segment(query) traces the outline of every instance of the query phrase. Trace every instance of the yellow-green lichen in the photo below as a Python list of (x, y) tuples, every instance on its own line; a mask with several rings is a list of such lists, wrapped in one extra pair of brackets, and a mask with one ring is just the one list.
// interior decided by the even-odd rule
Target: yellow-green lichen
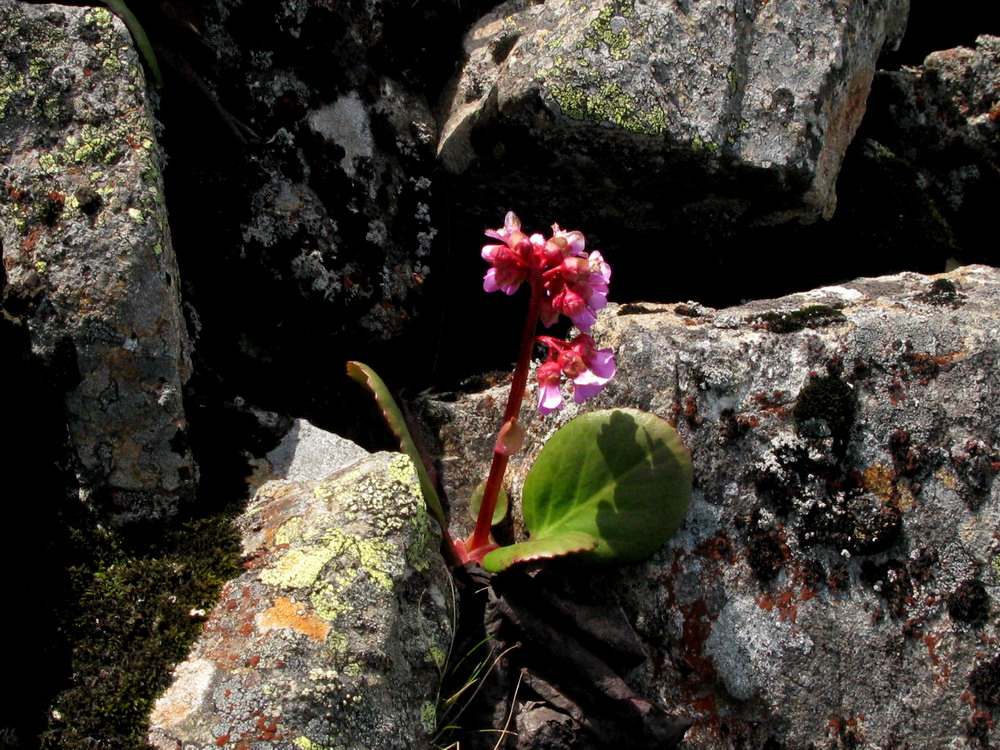
[(0, 119), (6, 116), (9, 103), (14, 93), (23, 89), (25, 85), (25, 79), (21, 73), (12, 69), (0, 71)]
[(261, 572), (260, 579), (264, 583), (288, 589), (305, 587), (314, 583), (323, 567), (334, 556), (334, 552), (327, 547), (315, 547), (306, 549), (292, 549), (284, 555), (275, 563)]
[(346, 654), (349, 644), (348, 636), (343, 633), (332, 631), (328, 634), (326, 642), (327, 646), (332, 653), (338, 655)]
[(351, 609), (350, 605), (341, 598), (340, 594), (347, 588), (342, 579), (338, 578), (319, 587), (310, 595), (310, 602), (317, 616), (326, 621), (333, 621), (341, 614)]
[(994, 556), (991, 563), (994, 575), (996, 582), (1000, 583), (1000, 552)]
[(127, 213), (134, 221), (139, 222), (143, 220), (143, 214), (141, 210), (130, 206), (127, 210)]
[(445, 665), (447, 656), (443, 649), (435, 645), (431, 645), (428, 651), (428, 656), (430, 663), (434, 664), (437, 668), (442, 669)]
[(644, 111), (637, 100), (625, 92), (615, 83), (604, 83), (595, 95), (587, 95), (581, 88), (569, 85), (563, 86), (554, 85), (549, 88), (564, 115), (574, 119), (606, 123), (610, 123), (624, 130), (631, 132), (652, 135), (662, 134), (666, 128), (663, 110), (655, 103), (650, 103), (648, 111)]
[(107, 28), (111, 26), (113, 14), (107, 9), (102, 7), (94, 7), (87, 11), (84, 16), (85, 23), (91, 23), (100, 28)]
[(435, 729), (437, 713), (435, 703), (428, 701), (421, 703), (420, 716), (420, 720), (423, 727), (426, 732), (431, 733)]
[(282, 523), (275, 533), (274, 542), (277, 545), (285, 545), (290, 543), (294, 540), (300, 538), (302, 533), (302, 516), (295, 516)]
[(48, 268), (48, 262), (39, 260), (35, 263), (35, 267), (36, 271), (40, 274), (45, 274)]
[(616, 5), (608, 5), (599, 12), (598, 16), (584, 35), (582, 46), (596, 52), (600, 50), (602, 42), (606, 47), (613, 59), (624, 59), (627, 54), (626, 50), (631, 42), (631, 37), (627, 29), (623, 28), (617, 32), (613, 31), (612, 19), (616, 13)]
[(334, 750), (333, 746), (322, 745), (313, 741), (307, 737), (302, 736), (292, 740), (292, 743), (303, 750)]
[(711, 141), (704, 141), (699, 133), (695, 135), (690, 144), (693, 151), (707, 151), (713, 155), (717, 155), (720, 152), (721, 148), (719, 144)]

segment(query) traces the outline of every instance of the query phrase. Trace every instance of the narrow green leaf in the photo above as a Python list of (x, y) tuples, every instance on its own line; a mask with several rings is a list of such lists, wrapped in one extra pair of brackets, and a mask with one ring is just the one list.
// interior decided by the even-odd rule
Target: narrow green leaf
[(163, 78), (152, 44), (135, 14), (131, 11), (123, 0), (101, 0), (108, 8), (122, 19), (132, 36), (136, 47), (148, 66), (158, 87), (163, 87)]
[(514, 564), (536, 560), (553, 558), (575, 553), (593, 551), (598, 545), (598, 540), (588, 533), (577, 531), (564, 531), (545, 538), (532, 539), (496, 549), (486, 554), (482, 563), (485, 570), (498, 573)]
[[(483, 479), (471, 495), (469, 502), (469, 516), (473, 522), (477, 521), (487, 480)], [(501, 488), (498, 496), (496, 505), (494, 509), (491, 525), (495, 525), (501, 523), (506, 516), (509, 508), (509, 499), (506, 492)]]
[(442, 504), (423, 462), (423, 458), (410, 433), (403, 415), (384, 382), (370, 367), (359, 362), (353, 361), (347, 363), (347, 375), (364, 386), (372, 393), (380, 407), (388, 425), (399, 441), (401, 451), (408, 455), (415, 466), (421, 490), (428, 509), (438, 522), (446, 536), (448, 527)]
[(693, 471), (689, 452), (674, 429), (663, 418), (633, 409), (614, 409), (585, 413), (563, 426), (541, 450), (524, 483), (522, 503), (525, 524), (533, 539), (548, 539), (571, 531), (587, 533), (599, 541), (588, 557), (603, 560), (636, 561), (653, 553), (666, 542), (681, 523), (690, 498)]

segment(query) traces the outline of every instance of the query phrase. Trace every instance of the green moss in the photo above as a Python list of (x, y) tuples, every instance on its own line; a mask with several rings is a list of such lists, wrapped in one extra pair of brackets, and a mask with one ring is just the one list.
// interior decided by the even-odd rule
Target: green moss
[(772, 332), (781, 334), (800, 331), (807, 327), (812, 328), (822, 327), (844, 321), (846, 317), (838, 309), (824, 305), (805, 306), (798, 311), (772, 311), (761, 314), (753, 319), (762, 323)]
[(62, 719), (43, 736), (41, 748), (63, 750), (89, 747), (93, 737), (101, 738), (103, 748), (144, 748), (148, 714), (157, 695), (169, 684), (169, 669), (184, 658), (201, 628), (201, 618), (191, 616), (190, 611), (212, 607), (224, 582), (239, 574), (239, 540), (229, 514), (220, 515), (174, 523), (164, 536), (136, 542), (106, 529), (86, 529), (73, 532), (76, 561), (70, 567), (71, 589), (63, 627), (72, 651), (72, 682), (58, 694), (52, 708)]
[(855, 420), (856, 410), (856, 397), (852, 388), (838, 376), (829, 375), (812, 378), (799, 394), (793, 412), (793, 416), (799, 425), (811, 420), (820, 420), (826, 423), (837, 445), (842, 448), (846, 443)]
[(997, 583), (1000, 583), (1000, 552), (992, 558), (991, 565), (993, 572), (994, 578)]

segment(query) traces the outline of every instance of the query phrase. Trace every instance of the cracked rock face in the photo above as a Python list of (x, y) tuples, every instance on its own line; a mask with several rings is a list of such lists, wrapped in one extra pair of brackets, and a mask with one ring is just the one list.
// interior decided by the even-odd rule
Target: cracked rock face
[(194, 493), (195, 467), (188, 447), (181, 391), (190, 374), (189, 348), (180, 307), (178, 271), (162, 197), (161, 164), (143, 73), (124, 25), (106, 9), (4, 2), (0, 2), (0, 229), (5, 277), (4, 310), (18, 323), (28, 326), (33, 353), (65, 391), (69, 434), (81, 496), (112, 524), (163, 519)]
[[(907, 0), (841, 0), (831, 3), (651, 3), (638, 0), (549, 1), (539, 4), (511, 0), (483, 19), (465, 37), (466, 62), (445, 103), (439, 154), (448, 168), (502, 186), (499, 177), (524, 167), (547, 171), (556, 184), (543, 203), (560, 208), (559, 193), (570, 193), (577, 204), (633, 205), (632, 222), (662, 227), (664, 208), (679, 200), (692, 205), (721, 198), (737, 214), (768, 222), (831, 216), (835, 206), (835, 182), (842, 158), (864, 112), (877, 58), (885, 45), (897, 45), (909, 9)], [(642, 195), (642, 201), (622, 199)]]
[(426, 513), (412, 462), (401, 454), (378, 453), (324, 479), (302, 482), (272, 481), (262, 487), (239, 522), (242, 531), (246, 573), (226, 585), (189, 658), (176, 668), (172, 685), (157, 702), (151, 718), (150, 742), (158, 750), (253, 745), (260, 741), (277, 750), (373, 747), (404, 750), (417, 746), (433, 732), (438, 679), (450, 645), (454, 599), (450, 575), (438, 551), (440, 537)]
[[(615, 348), (620, 373), (586, 409), (616, 406), (646, 409), (674, 422), (693, 455), (696, 488), (684, 525), (662, 550), (642, 564), (593, 572), (593, 594), (622, 607), (646, 643), (651, 660), (629, 676), (638, 691), (657, 696), (665, 710), (694, 720), (681, 747), (718, 750), (741, 747), (963, 747), (995, 744), (1000, 619), (1000, 272), (981, 265), (934, 277), (903, 273), (717, 311), (700, 305), (626, 305), (610, 309), (595, 328), (596, 344)], [(425, 406), (424, 419), (436, 424), (452, 515), (485, 473), (506, 393), (503, 387)], [(576, 405), (542, 421), (529, 403), (522, 412), (528, 438), (523, 452), (511, 460), (510, 488), (517, 497), (528, 464), (549, 434), (579, 411)]]

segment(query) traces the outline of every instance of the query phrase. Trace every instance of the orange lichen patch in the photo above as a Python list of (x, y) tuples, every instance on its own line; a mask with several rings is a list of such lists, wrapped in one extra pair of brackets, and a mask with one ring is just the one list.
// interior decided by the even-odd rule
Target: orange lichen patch
[(862, 484), (864, 488), (875, 494), (886, 502), (892, 502), (894, 498), (895, 489), (894, 485), (895, 473), (893, 469), (881, 463), (876, 463), (865, 470), (862, 479)]
[(692, 552), (695, 555), (713, 560), (725, 560), (731, 563), (735, 563), (737, 559), (733, 547), (731, 540), (723, 533), (702, 541), (698, 545)]
[(26, 256), (30, 255), (34, 250), (37, 243), (38, 239), (42, 232), (42, 228), (36, 228), (31, 231), (25, 240), (21, 242), (21, 246), (22, 254)]
[(286, 597), (279, 597), (271, 608), (259, 614), (257, 618), (259, 627), (263, 630), (278, 628), (290, 628), (302, 633), (314, 640), (325, 641), (330, 629), (330, 625), (315, 615), (304, 611), (302, 603), (297, 603)]
[(759, 606), (766, 611), (777, 610), (782, 621), (788, 620), (794, 623), (796, 621), (797, 613), (796, 597), (793, 590), (788, 589), (776, 595), (763, 594), (755, 598)]
[(925, 635), (923, 639), (928, 651), (932, 665), (937, 666), (939, 663), (939, 657), (935, 654), (935, 649), (940, 640), (939, 636)]

